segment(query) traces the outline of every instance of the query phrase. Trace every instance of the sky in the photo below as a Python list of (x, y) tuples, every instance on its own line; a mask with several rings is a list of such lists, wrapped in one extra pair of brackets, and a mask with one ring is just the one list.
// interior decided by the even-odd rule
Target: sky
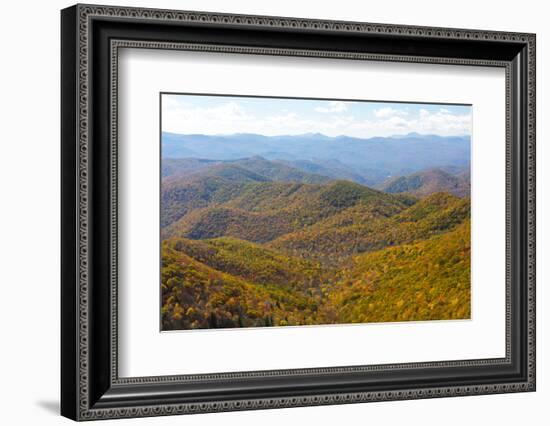
[(181, 134), (194, 134), (225, 135), (239, 133), (251, 133), (269, 136), (320, 133), (333, 137), (343, 135), (364, 138), (380, 136), (404, 135), (412, 132), (444, 136), (471, 135), (472, 115), (472, 106), (431, 104), (377, 102), (365, 101), (341, 101), (223, 96), (206, 95), (162, 94), (162, 131)]

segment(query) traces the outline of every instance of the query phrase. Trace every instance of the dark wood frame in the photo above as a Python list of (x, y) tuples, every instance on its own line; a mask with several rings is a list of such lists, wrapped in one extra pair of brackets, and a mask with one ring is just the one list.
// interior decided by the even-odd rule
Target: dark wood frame
[[(62, 110), (61, 123), (62, 197), (61, 370), (61, 414), (72, 419), (80, 420), (283, 407), (525, 391), (535, 391), (535, 35), (528, 34), (252, 16), (81, 5), (76, 5), (61, 12), (62, 41)], [(116, 285), (117, 233), (116, 114), (117, 52), (120, 47), (209, 50), (272, 55), (291, 55), (339, 58), (353, 60), (376, 60), (494, 66), (506, 68), (507, 112), (507, 349), (506, 358), (374, 366), (355, 366), (186, 376), (119, 378), (117, 366), (117, 289)]]

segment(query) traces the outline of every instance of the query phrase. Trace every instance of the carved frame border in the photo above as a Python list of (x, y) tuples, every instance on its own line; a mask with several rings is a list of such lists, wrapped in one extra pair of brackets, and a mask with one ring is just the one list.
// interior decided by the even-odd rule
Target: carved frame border
[[(256, 16), (86, 5), (77, 5), (78, 38), (77, 85), (78, 95), (77, 128), (78, 142), (77, 152), (78, 202), (77, 233), (78, 270), (77, 285), (78, 352), (77, 373), (77, 419), (82, 420), (179, 414), (348, 403), (374, 401), (395, 400), (527, 391), (535, 390), (535, 102), (536, 96), (535, 73), (535, 50), (536, 40), (534, 34), (348, 22), (260, 16)], [(88, 144), (89, 82), (89, 36), (90, 20), (96, 17), (113, 17), (154, 21), (195, 22), (268, 28), (294, 28), (329, 31), (387, 34), (404, 34), (417, 37), (518, 42), (527, 44), (527, 95), (528, 101), (527, 134), (528, 170), (527, 193), (528, 215), (527, 219), (529, 238), (527, 252), (528, 334), (527, 355), (528, 381), (475, 386), (457, 386), (377, 392), (337, 393), (311, 396), (237, 400), (191, 404), (182, 403), (126, 408), (90, 408), (88, 383), (89, 373), (88, 283), (89, 269), (89, 177)], [(122, 47), (216, 51), (278, 55), (319, 56), (331, 58), (462, 64), (506, 67), (507, 88), (511, 85), (509, 66), (503, 62), (437, 58), (423, 58), (402, 56), (300, 51), (283, 49), (257, 48), (114, 40), (111, 45), (112, 59), (111, 89), (113, 94), (112, 119), (116, 120), (116, 94), (117, 50)], [(113, 350), (111, 377), (114, 383), (164, 383), (184, 380), (217, 379), (221, 375), (193, 376), (172, 376), (120, 379), (117, 373), (117, 351)], [(116, 313), (117, 300), (116, 295), (116, 208), (111, 212), (113, 219), (111, 248), (112, 264), (111, 337), (115, 349), (117, 336)], [(223, 377), (242, 377), (247, 374), (274, 375), (297, 375), (315, 371), (325, 373), (342, 369), (337, 367), (328, 369), (278, 370), (269, 372), (227, 373)], [(400, 364), (364, 367), (341, 367), (352, 371), (404, 368), (457, 364), (451, 363)], [(459, 365), (502, 363), (502, 359), (459, 361)], [(116, 207), (116, 165), (111, 172), (112, 191), (111, 200)], [(507, 305), (507, 360), (509, 359), (510, 317)], [(507, 177), (507, 207), (511, 204), (509, 181)], [(510, 112), (510, 97), (507, 89), (507, 125)], [(507, 176), (509, 175), (510, 150), (507, 142)], [(114, 125), (111, 132), (112, 142), (116, 142), (117, 133)], [(112, 158), (116, 161), (116, 143), (113, 144)], [(511, 250), (507, 233), (507, 253)], [(509, 263), (507, 254), (507, 281), (509, 275)], [(506, 134), (509, 140), (511, 130), (507, 127)], [(507, 284), (507, 302), (511, 296)], [(507, 210), (507, 232), (510, 218)]]

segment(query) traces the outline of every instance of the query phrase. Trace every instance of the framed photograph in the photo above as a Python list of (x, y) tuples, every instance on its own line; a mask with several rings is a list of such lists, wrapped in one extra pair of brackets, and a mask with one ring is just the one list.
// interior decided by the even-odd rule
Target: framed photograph
[(78, 5), (62, 10), (62, 301), (61, 414), (75, 420), (86, 420), (516, 392), (535, 391), (535, 34), (115, 7)]

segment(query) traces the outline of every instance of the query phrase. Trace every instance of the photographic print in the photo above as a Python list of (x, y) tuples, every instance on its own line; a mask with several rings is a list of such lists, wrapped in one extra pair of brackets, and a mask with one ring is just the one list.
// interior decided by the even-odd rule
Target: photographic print
[(160, 93), (161, 174), (160, 181), (161, 331), (228, 328), (297, 326), (387, 322), (470, 319), (471, 312), (470, 245), (470, 172), (472, 105), (238, 96), (228, 95)]

